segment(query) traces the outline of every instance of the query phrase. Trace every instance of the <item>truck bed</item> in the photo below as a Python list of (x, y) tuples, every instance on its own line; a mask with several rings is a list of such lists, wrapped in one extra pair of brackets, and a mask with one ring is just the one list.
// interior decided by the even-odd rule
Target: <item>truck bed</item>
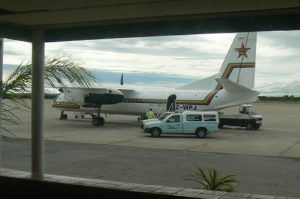
[(219, 117), (219, 128), (221, 128), (225, 125), (232, 126), (246, 127), (248, 129), (258, 129), (261, 125), (261, 123), (257, 123), (256, 119), (250, 118), (246, 115), (226, 115), (220, 114)]

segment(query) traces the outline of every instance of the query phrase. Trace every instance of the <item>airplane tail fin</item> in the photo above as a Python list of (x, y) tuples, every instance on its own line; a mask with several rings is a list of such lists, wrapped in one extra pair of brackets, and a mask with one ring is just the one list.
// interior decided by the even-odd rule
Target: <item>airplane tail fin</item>
[(217, 89), (221, 89), (220, 84), (215, 80), (216, 78), (223, 79), (227, 79), (240, 85), (253, 90), (254, 85), (255, 75), (256, 46), (257, 36), (257, 32), (247, 32), (245, 33), (238, 33), (235, 37), (219, 71), (218, 74), (191, 83), (183, 86), (179, 87), (179, 89), (191, 89), (196, 90), (200, 89), (205, 90)]
[[(257, 32), (246, 32), (244, 33), (238, 33), (235, 37), (228, 52), (219, 72), (216, 78), (223, 79), (227, 79), (244, 87), (251, 89), (254, 87), (255, 73), (256, 48)], [(216, 82), (217, 85), (220, 84)]]

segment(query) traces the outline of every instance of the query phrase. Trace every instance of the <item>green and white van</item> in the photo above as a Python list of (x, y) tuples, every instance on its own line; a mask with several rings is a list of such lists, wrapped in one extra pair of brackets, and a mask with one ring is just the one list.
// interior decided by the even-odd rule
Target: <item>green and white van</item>
[(218, 113), (217, 111), (185, 111), (181, 113), (172, 113), (170, 114), (162, 120), (153, 120), (147, 121), (143, 124), (142, 128), (145, 133), (150, 133), (152, 137), (158, 137), (162, 134), (193, 134), (201, 138), (205, 138), (208, 133), (217, 131), (219, 130), (218, 126), (219, 122)]

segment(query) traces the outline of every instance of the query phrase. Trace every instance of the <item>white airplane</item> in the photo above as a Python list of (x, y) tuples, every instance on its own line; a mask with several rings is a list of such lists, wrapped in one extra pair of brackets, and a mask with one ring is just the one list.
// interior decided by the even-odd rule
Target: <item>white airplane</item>
[(117, 85), (108, 87), (104, 86), (97, 88), (74, 88), (66, 87), (62, 89), (63, 91), (54, 101), (52, 105), (55, 108), (62, 111), (61, 118), (68, 118), (64, 111), (80, 112), (93, 115), (92, 120), (93, 125), (104, 125), (104, 118), (100, 116), (100, 113), (135, 115), (143, 116), (150, 108), (157, 114), (168, 111), (201, 110), (218, 110), (232, 106), (255, 102), (260, 92), (252, 90), (254, 86), (255, 72), (256, 48), (257, 32), (249, 32), (247, 33), (238, 33), (235, 38), (219, 71), (216, 75), (176, 88), (150, 88), (125, 85)]

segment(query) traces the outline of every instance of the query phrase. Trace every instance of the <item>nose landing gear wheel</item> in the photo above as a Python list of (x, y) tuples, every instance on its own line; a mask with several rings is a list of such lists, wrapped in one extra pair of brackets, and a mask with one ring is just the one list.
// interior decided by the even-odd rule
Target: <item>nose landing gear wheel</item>
[(104, 124), (104, 118), (100, 116), (101, 104), (99, 107), (98, 105), (97, 115), (92, 117), (92, 124), (95, 126), (103, 126)]
[(68, 116), (68, 115), (63, 112), (65, 111), (61, 111), (61, 114), (59, 119), (62, 120), (67, 120)]
[(104, 118), (103, 117), (95, 116), (92, 118), (92, 122), (93, 126), (103, 126), (104, 124)]

